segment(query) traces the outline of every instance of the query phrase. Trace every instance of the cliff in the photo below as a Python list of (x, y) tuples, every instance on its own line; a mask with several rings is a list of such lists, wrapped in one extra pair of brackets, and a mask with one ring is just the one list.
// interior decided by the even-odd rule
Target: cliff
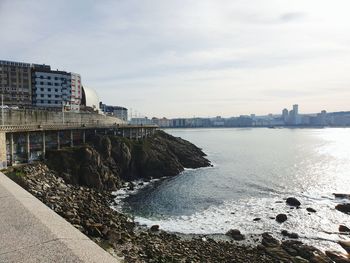
[(165, 176), (175, 176), (186, 168), (196, 168), (210, 166), (210, 162), (205, 158), (205, 154), (198, 147), (187, 141), (170, 135), (162, 131), (157, 131), (154, 135), (143, 140), (137, 141), (110, 135), (95, 135), (89, 139), (89, 143), (82, 146), (58, 150), (48, 151), (46, 156), (47, 160), (46, 162), (49, 168), (57, 172), (67, 183), (91, 187), (100, 190), (115, 190), (121, 186), (122, 181), (131, 181), (137, 179), (144, 179), (159, 178)]

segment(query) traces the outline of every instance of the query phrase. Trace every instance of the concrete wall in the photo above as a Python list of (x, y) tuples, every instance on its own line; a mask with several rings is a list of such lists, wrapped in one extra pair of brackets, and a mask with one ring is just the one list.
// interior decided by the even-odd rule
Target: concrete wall
[[(38, 110), (18, 110), (4, 109), (4, 125), (34, 125), (67, 124), (106, 124), (106, 125), (118, 123), (119, 124), (126, 123), (119, 119), (114, 117), (106, 116), (100, 114), (90, 113), (61, 112)], [(1, 108), (0, 111), (0, 125), (2, 124), (1, 113)]]
[(7, 167), (7, 163), (6, 148), (6, 134), (0, 132), (0, 169), (6, 168)]

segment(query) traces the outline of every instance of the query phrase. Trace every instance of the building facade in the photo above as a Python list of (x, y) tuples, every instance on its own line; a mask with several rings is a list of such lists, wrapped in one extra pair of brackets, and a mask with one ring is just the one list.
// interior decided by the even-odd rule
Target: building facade
[(70, 73), (65, 71), (51, 70), (51, 67), (47, 65), (40, 65), (34, 64), (32, 67), (32, 85), (33, 89), (32, 96), (33, 106), (41, 108), (61, 108), (67, 111), (73, 111), (78, 112), (80, 109), (82, 94), (81, 75), (74, 73)]
[(70, 73), (71, 77), (71, 92), (70, 109), (73, 111), (79, 111), (80, 109), (81, 102), (82, 98), (82, 89), (81, 78), (80, 74), (74, 73)]
[(128, 109), (124, 107), (118, 106), (112, 106), (100, 103), (100, 108), (104, 114), (111, 116), (114, 116), (124, 121), (128, 121)]
[(19, 106), (24, 107), (32, 105), (32, 85), (30, 64), (26, 63), (5, 61), (0, 60), (0, 91), (3, 96), (4, 104), (10, 106)]

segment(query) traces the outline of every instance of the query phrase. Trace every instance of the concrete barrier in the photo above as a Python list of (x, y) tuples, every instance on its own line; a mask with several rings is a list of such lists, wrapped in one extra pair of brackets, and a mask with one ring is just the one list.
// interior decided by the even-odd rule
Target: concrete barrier
[(116, 263), (121, 261), (113, 257), (88, 238), (61, 217), (54, 212), (3, 174), (0, 174), (0, 262), (13, 263), (39, 263), (56, 262), (54, 263), (81, 262)]
[(62, 112), (39, 110), (28, 110), (18, 109), (16, 110), (12, 109), (4, 109), (3, 114), (3, 121), (2, 118), (2, 114), (0, 114), (0, 125), (39, 125), (62, 124), (83, 124), (90, 125), (94, 124), (101, 125), (111, 125), (116, 123), (119, 124), (125, 124), (126, 122), (122, 120), (115, 117), (108, 116), (95, 113), (83, 112), (78, 113), (74, 112)]

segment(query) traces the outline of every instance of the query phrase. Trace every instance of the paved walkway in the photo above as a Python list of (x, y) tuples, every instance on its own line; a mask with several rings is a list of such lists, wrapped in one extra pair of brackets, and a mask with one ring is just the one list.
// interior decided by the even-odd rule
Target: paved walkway
[(0, 263), (24, 263), (79, 262), (117, 263), (121, 262), (114, 258), (62, 218), (38, 200), (0, 172)]

